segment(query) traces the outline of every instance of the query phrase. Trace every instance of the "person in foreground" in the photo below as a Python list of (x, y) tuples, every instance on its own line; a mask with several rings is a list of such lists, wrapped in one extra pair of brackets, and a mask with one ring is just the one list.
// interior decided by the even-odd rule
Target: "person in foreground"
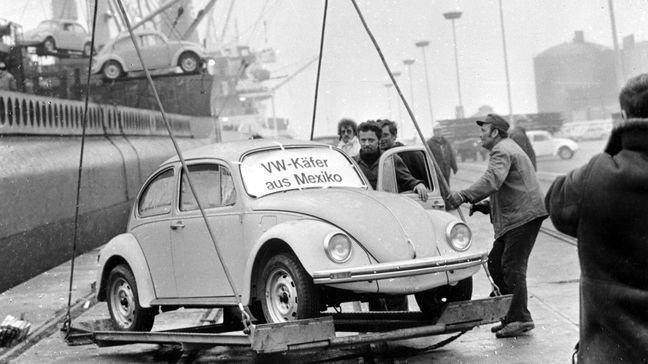
[[(448, 204), (451, 209), (459, 207), (464, 202), (472, 203), (470, 214), (477, 211), (491, 215), (495, 238), (488, 260), (488, 269), (502, 294), (513, 294), (513, 298), (508, 312), (502, 323), (492, 328), (498, 338), (517, 336), (534, 328), (534, 323), (527, 306), (528, 302), (526, 279), (528, 260), (542, 222), (547, 216), (539, 183), (532, 164), (528, 156), (508, 135), (509, 123), (497, 114), (488, 114), (487, 118), (476, 121), (481, 130), (482, 146), (490, 151), (488, 167), (479, 180), (466, 189), (459, 191), (451, 191), (448, 197)], [(480, 202), (488, 197), (488, 201)]]
[(578, 354), (578, 361), (582, 363), (636, 363), (648, 361), (648, 82), (648, 74), (642, 74), (629, 80), (620, 93), (619, 98), (623, 120), (614, 127), (604, 152), (595, 156), (585, 165), (555, 180), (549, 190), (545, 200), (552, 222), (559, 231), (578, 238), (578, 251), (581, 271), (580, 284), (580, 338)]

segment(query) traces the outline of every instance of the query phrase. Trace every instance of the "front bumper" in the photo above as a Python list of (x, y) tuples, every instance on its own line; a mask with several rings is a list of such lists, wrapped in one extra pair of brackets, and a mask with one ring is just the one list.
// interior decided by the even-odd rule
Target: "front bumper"
[(315, 284), (328, 284), (345, 283), (377, 280), (412, 276), (435, 273), (447, 272), (479, 266), (486, 262), (488, 258), (488, 252), (481, 252), (477, 253), (465, 253), (450, 257), (435, 256), (427, 258), (398, 261), (365, 266), (316, 271), (312, 275)]

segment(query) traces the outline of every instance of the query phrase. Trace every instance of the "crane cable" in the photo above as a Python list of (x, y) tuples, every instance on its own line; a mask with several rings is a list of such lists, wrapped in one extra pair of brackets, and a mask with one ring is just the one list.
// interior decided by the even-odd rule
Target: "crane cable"
[(80, 153), (79, 164), (77, 175), (77, 183), (75, 205), (74, 226), (72, 252), (70, 274), (68, 293), (67, 310), (62, 329), (65, 333), (66, 340), (70, 334), (71, 320), (71, 307), (72, 293), (74, 274), (75, 259), (77, 247), (78, 235), (78, 223), (80, 204), (80, 192), (83, 167), (83, 159), (85, 147), (85, 142), (88, 113), (91, 68), (92, 66), (94, 53), (95, 35), (97, 16), (98, 0), (95, 0), (94, 5), (92, 28), (91, 49), (88, 66), (88, 75), (86, 84), (86, 88), (84, 104), (84, 110), (82, 122), (82, 133)]
[(318, 60), (318, 66), (316, 78), (314, 101), (313, 109), (312, 122), (310, 136), (309, 140), (313, 140), (314, 131), (316, 115), (317, 107), (318, 95), (320, 79), (321, 69), (323, 54), (324, 40), (326, 24), (328, 4), (328, 0), (325, 0), (323, 16), (320, 45)]
[(250, 317), (245, 310), (239, 293), (235, 286), (233, 278), (225, 262), (221, 251), (216, 241), (215, 235), (210, 225), (193, 183), (185, 160), (175, 137), (158, 93), (156, 89), (147, 66), (144, 62), (139, 46), (136, 41), (135, 35), (123, 5), (122, 0), (117, 0), (118, 6), (127, 27), (138, 57), (157, 103), (163, 120), (177, 154), (190, 189), (203, 218), (205, 225), (215, 249), (220, 262), (241, 313), (241, 320), (247, 334), (255, 326), (250, 322)]
[[(405, 107), (416, 130), (426, 150), (431, 157), (433, 155), (431, 150), (424, 137), (413, 113), (388, 65), (382, 52), (376, 40), (368, 26), (361, 11), (358, 6), (356, 0), (351, 0), (352, 3), (361, 21), (363, 26), (371, 40), (394, 86), (397, 91), (402, 102)], [(443, 199), (447, 204), (447, 199), (450, 189), (446, 180), (444, 179), (439, 166), (435, 159), (431, 158), (432, 161), (441, 186), (441, 191)], [(460, 208), (456, 209), (456, 210), (462, 221), (466, 222), (466, 220)]]

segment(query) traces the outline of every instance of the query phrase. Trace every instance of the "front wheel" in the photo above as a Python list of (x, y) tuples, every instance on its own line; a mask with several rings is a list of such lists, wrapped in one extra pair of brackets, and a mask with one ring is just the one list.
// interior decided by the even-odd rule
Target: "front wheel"
[(153, 308), (142, 308), (139, 303), (138, 291), (132, 271), (125, 265), (118, 265), (109, 273), (106, 296), (110, 315), (114, 324), (116, 329), (120, 331), (150, 331), (153, 325), (155, 316), (155, 312)]
[(566, 147), (561, 147), (559, 150), (558, 154), (561, 159), (566, 160), (572, 158), (572, 157), (574, 153), (570, 148)]
[(318, 316), (320, 311), (320, 296), (319, 291), (308, 274), (294, 254), (290, 253), (280, 253), (268, 259), (262, 270), (258, 286), (260, 290), (258, 297), (260, 298), (263, 314), (266, 322), (271, 323), (283, 322), (310, 318)]
[(114, 61), (108, 61), (103, 67), (103, 74), (105, 78), (110, 80), (114, 80), (118, 78), (122, 75), (123, 71), (122, 67), (121, 66), (118, 62)]
[(179, 59), (178, 64), (184, 73), (192, 73), (196, 72), (200, 66), (200, 60), (198, 56), (194, 53), (186, 52), (181, 55)]
[(431, 289), (421, 292), (415, 294), (416, 301), (423, 313), (432, 318), (437, 319), (441, 314), (446, 305), (451, 302), (470, 300), (472, 295), (473, 285), (472, 277), (469, 277), (460, 281), (454, 286), (447, 285)]

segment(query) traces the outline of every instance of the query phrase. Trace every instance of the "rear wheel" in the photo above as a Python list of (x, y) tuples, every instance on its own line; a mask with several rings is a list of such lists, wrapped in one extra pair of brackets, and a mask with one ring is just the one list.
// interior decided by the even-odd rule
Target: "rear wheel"
[(192, 73), (196, 72), (200, 66), (200, 59), (195, 53), (187, 52), (181, 55), (178, 61), (178, 64), (184, 73)]
[(154, 322), (155, 312), (153, 308), (142, 308), (139, 303), (138, 291), (132, 271), (125, 265), (118, 265), (109, 273), (106, 296), (110, 315), (116, 329), (122, 331), (150, 331)]
[(109, 61), (104, 65), (103, 70), (103, 74), (106, 78), (110, 80), (114, 80), (118, 78), (122, 75), (123, 71), (123, 70), (120, 64), (116, 61)]
[(84, 44), (83, 51), (83, 55), (88, 57), (93, 53), (92, 50), (91, 44), (92, 43), (88, 42)]
[(559, 157), (564, 160), (571, 159), (574, 153), (570, 148), (566, 147), (561, 147), (558, 152)]
[(55, 53), (56, 51), (56, 45), (55, 40), (51, 37), (49, 37), (45, 39), (43, 43), (43, 48), (46, 52), (51, 53)]
[(428, 316), (435, 319), (439, 317), (447, 304), (453, 302), (468, 300), (471, 298), (472, 294), (473, 284), (472, 277), (469, 277), (458, 282), (456, 285), (452, 286), (448, 285), (435, 288), (415, 294), (415, 298), (422, 312)]
[(280, 253), (268, 259), (261, 273), (258, 286), (260, 290), (259, 295), (264, 318), (266, 322), (273, 323), (290, 321), (315, 317), (319, 315), (320, 309), (320, 294), (310, 277), (293, 253)]

